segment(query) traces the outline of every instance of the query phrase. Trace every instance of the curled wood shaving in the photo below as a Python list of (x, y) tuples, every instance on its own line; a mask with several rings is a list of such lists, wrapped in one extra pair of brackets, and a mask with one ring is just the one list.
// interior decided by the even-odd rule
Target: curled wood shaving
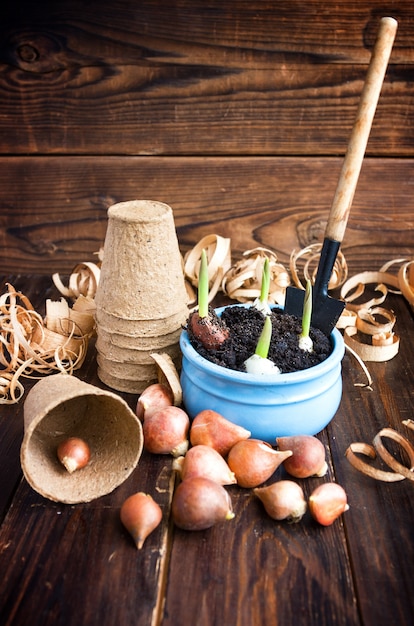
[[(398, 352), (400, 339), (392, 330), (395, 323), (395, 314), (380, 306), (384, 301), (389, 291), (396, 294), (403, 294), (410, 303), (414, 305), (414, 261), (407, 261), (407, 259), (395, 259), (386, 263), (376, 272), (363, 272), (352, 277), (343, 284), (341, 291), (341, 297), (346, 301), (346, 308), (339, 320), (337, 326), (344, 329), (345, 344), (353, 349), (363, 361), (386, 361), (392, 359)], [(373, 285), (375, 292), (382, 294), (358, 304), (354, 302), (363, 296), (367, 285)], [(400, 265), (398, 275), (392, 274), (389, 270), (396, 265)], [(370, 337), (370, 342), (363, 341), (360, 333)], [(379, 322), (376, 316), (385, 318), (385, 322)]]
[(60, 331), (52, 330), (45, 325), (41, 317), (34, 309), (29, 299), (22, 293), (16, 291), (12, 285), (7, 284), (8, 291), (0, 296), (0, 363), (3, 368), (0, 372), (0, 404), (9, 404), (17, 402), (25, 392), (20, 377), (27, 377), (37, 378), (42, 375), (58, 371), (71, 373), (81, 366), (86, 355), (87, 345), (87, 337), (80, 332), (77, 324), (69, 319), (62, 321)]
[(380, 480), (384, 482), (395, 482), (404, 480), (404, 476), (400, 474), (393, 472), (382, 470), (371, 465), (360, 458), (355, 454), (362, 454), (372, 459), (376, 459), (377, 455), (373, 446), (362, 442), (353, 442), (346, 450), (345, 455), (348, 460), (355, 469), (377, 480)]
[(94, 301), (83, 296), (79, 296), (71, 309), (66, 300), (62, 298), (58, 301), (46, 300), (46, 313), (45, 322), (46, 328), (57, 333), (67, 335), (72, 333), (76, 336), (81, 337), (91, 336), (94, 332), (95, 328), (95, 320), (94, 313), (96, 308)]
[(346, 308), (343, 311), (343, 312), (337, 322), (336, 327), (339, 329), (343, 329), (349, 326), (356, 326), (357, 320), (357, 313)]
[(253, 301), (260, 296), (264, 260), (267, 256), (269, 260), (270, 282), (268, 301), (271, 304), (284, 305), (286, 287), (290, 284), (290, 280), (288, 272), (282, 264), (278, 262), (277, 256), (273, 251), (258, 246), (257, 248), (244, 252), (243, 259), (238, 262), (228, 270), (223, 279), (222, 286), (223, 291), (231, 298), (243, 303)]
[[(345, 453), (346, 457), (353, 467), (365, 474), (377, 480), (388, 482), (393, 482), (400, 481), (406, 478), (414, 482), (414, 447), (408, 440), (392, 428), (384, 428), (375, 435), (372, 446), (365, 443), (357, 442), (350, 444)], [(391, 453), (387, 450), (382, 442), (383, 437), (390, 438), (400, 445), (407, 454), (410, 467), (398, 462)], [(373, 459), (378, 455), (393, 471), (391, 472), (382, 470), (367, 463), (355, 455), (359, 453)]]
[(58, 273), (52, 274), (52, 279), (56, 287), (63, 296), (71, 298), (77, 298), (81, 295), (90, 298), (95, 298), (97, 287), (99, 283), (100, 273), (100, 266), (94, 263), (88, 262), (84, 262), (75, 266), (69, 278), (69, 284), (66, 288), (63, 284)]
[[(388, 292), (387, 285), (397, 288), (399, 288), (399, 282), (397, 277), (387, 272), (371, 272), (369, 271), (357, 274), (345, 282), (342, 286), (340, 294), (342, 299), (345, 300), (347, 309), (358, 312), (361, 309), (369, 309), (374, 306), (377, 306), (383, 303)], [(369, 284), (375, 285), (375, 291), (383, 294), (376, 298), (372, 298), (367, 301), (360, 304), (354, 304), (355, 300), (363, 295), (365, 291), (365, 286)]]
[[(414, 482), (414, 448), (408, 440), (392, 428), (384, 428), (374, 436), (373, 444), (378, 454), (387, 465), (397, 473)], [(405, 450), (409, 458), (410, 468), (407, 467), (396, 460), (385, 447), (382, 442), (382, 437), (387, 437), (395, 441)]]
[[(298, 287), (304, 289), (308, 280), (314, 284), (318, 267), (322, 245), (321, 243), (314, 243), (298, 251), (293, 250), (290, 257), (290, 270), (293, 282)], [(342, 252), (339, 250), (333, 269), (328, 286), (329, 290), (340, 287), (346, 281), (348, 274), (348, 268), (346, 260)], [(301, 272), (303, 276), (303, 281), (298, 277)]]
[[(382, 307), (374, 307), (370, 309), (361, 308), (356, 311), (348, 311), (346, 308), (337, 325), (344, 329), (344, 339), (346, 348), (356, 357), (368, 378), (370, 388), (372, 381), (364, 362), (369, 361), (383, 362), (392, 359), (399, 352), (399, 337), (393, 333), (393, 328), (396, 320), (395, 313)], [(384, 322), (378, 320), (376, 316), (388, 320)], [(351, 323), (346, 323), (348, 318)], [(364, 334), (366, 338), (364, 341)]]
[(403, 295), (411, 305), (414, 305), (414, 259), (403, 264), (400, 269), (398, 274), (398, 278), (401, 292)]
[[(358, 312), (356, 326), (358, 330), (365, 334), (373, 336), (383, 333), (387, 334), (391, 333), (396, 320), (395, 314), (393, 312), (381, 307), (374, 307), (370, 309), (360, 309)], [(382, 323), (377, 320), (375, 316), (381, 316), (389, 321), (385, 323)]]
[(358, 335), (358, 329), (355, 327), (348, 327), (344, 329), (344, 338), (345, 344), (353, 350), (364, 361), (385, 362), (395, 357), (399, 349), (399, 338), (396, 334), (391, 334), (391, 343), (387, 338), (387, 341), (381, 341), (369, 344), (361, 341)]
[[(196, 246), (185, 255), (184, 260), (184, 276), (193, 286), (198, 287), (198, 279), (201, 260), (201, 253), (204, 248), (206, 252), (208, 265), (209, 289), (209, 302), (211, 302), (221, 287), (221, 282), (224, 275), (231, 265), (231, 240), (215, 234), (211, 234), (201, 239)], [(196, 295), (188, 286), (187, 291), (190, 298), (190, 305), (196, 303)]]
[(366, 366), (364, 362), (357, 352), (354, 350), (345, 342), (345, 347), (348, 352), (356, 359), (367, 378), (367, 384), (365, 385), (361, 383), (356, 383), (355, 386), (363, 387), (367, 387), (368, 389), (372, 391), (372, 378), (367, 367)]

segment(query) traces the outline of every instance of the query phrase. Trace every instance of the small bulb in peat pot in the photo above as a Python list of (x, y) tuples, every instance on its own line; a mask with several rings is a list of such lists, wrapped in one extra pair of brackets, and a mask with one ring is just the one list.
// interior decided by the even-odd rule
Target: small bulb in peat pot
[(174, 467), (179, 468), (179, 473), (182, 480), (185, 480), (190, 477), (201, 476), (209, 479), (222, 485), (228, 485), (237, 483), (235, 476), (222, 456), (213, 448), (202, 444), (199, 444), (190, 448), (184, 457), (179, 457)]
[(190, 441), (192, 445), (204, 444), (213, 448), (224, 457), (226, 456), (235, 443), (241, 440), (247, 439), (251, 436), (251, 432), (244, 428), (228, 420), (216, 411), (209, 409), (205, 409), (196, 415), (192, 422), (190, 432)]
[(144, 446), (147, 451), (156, 454), (171, 454), (175, 457), (183, 455), (187, 452), (189, 443), (188, 438), (188, 434), (190, 426), (190, 420), (186, 412), (181, 408), (174, 406), (169, 406), (158, 410), (146, 417), (143, 423)]
[(224, 487), (209, 479), (202, 477), (192, 477), (185, 480), (179, 484), (174, 493), (172, 501), (172, 517), (177, 527), (186, 530), (203, 530), (211, 527), (218, 523), (230, 520), (234, 518), (230, 496)]
[(195, 338), (208, 350), (217, 350), (229, 336), (229, 331), (225, 324), (209, 306), (208, 301), (208, 296), (209, 286), (207, 258), (204, 248), (201, 254), (201, 260), (198, 284), (198, 310), (192, 312), (189, 317), (188, 323), (189, 329)]
[(142, 392), (137, 401), (136, 412), (137, 417), (142, 421), (151, 413), (168, 406), (172, 406), (174, 404), (173, 391), (161, 383), (155, 383), (150, 385)]
[(70, 437), (60, 443), (57, 449), (57, 455), (59, 460), (69, 473), (73, 473), (75, 471), (85, 467), (88, 463), (90, 459), (90, 449), (87, 443), (83, 439), (76, 437)]
[(279, 521), (284, 520), (295, 523), (301, 520), (307, 509), (307, 505), (303, 490), (300, 485), (290, 480), (281, 480), (268, 486), (253, 489), (255, 495), (261, 500), (268, 515), (273, 519)]
[(312, 476), (323, 477), (326, 473), (328, 468), (325, 456), (325, 448), (322, 442), (314, 436), (308, 435), (295, 435), (293, 436), (277, 437), (276, 443), (279, 450), (292, 450), (292, 456), (285, 460), (283, 464), (284, 469), (292, 476), (299, 478), (306, 478)]
[(234, 473), (236, 477), (238, 485), (242, 487), (249, 488), (257, 487), (270, 478), (283, 461), (293, 454), (291, 451), (279, 451), (272, 448), (268, 443), (255, 439), (249, 439), (240, 441), (233, 446), (229, 453), (227, 461), (230, 468)]
[(132, 495), (124, 501), (120, 511), (121, 522), (131, 535), (137, 548), (141, 549), (146, 539), (160, 523), (162, 519), (162, 511), (159, 505), (153, 499), (150, 495), (143, 492), (139, 492)]
[(331, 525), (340, 515), (349, 509), (347, 502), (347, 496), (343, 487), (336, 483), (331, 482), (320, 485), (313, 491), (309, 498), (309, 509), (312, 516), (319, 524), (326, 526)]

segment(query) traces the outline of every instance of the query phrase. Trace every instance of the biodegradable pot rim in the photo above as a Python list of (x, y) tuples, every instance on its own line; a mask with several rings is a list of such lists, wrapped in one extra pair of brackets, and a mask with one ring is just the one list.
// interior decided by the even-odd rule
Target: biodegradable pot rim
[[(113, 204), (109, 207), (107, 213), (108, 217), (122, 221), (129, 222), (144, 223), (155, 223), (163, 220), (167, 215), (172, 214), (172, 208), (164, 202), (152, 200), (134, 199), (136, 200), (124, 201)], [(146, 217), (142, 217), (142, 213), (138, 214), (134, 214), (134, 210), (142, 208), (151, 206), (151, 211)]]
[[(191, 343), (189, 337), (187, 330), (183, 330), (180, 337), (180, 346), (183, 353), (200, 367), (202, 367), (213, 376), (231, 380), (240, 384), (244, 383), (252, 385), (265, 386), (269, 386), (269, 384), (282, 385), (311, 379), (331, 369), (333, 365), (342, 360), (345, 350), (343, 337), (338, 329), (334, 328), (331, 334), (332, 351), (325, 360), (309, 368), (292, 372), (281, 373), (277, 375), (273, 374), (266, 375), (258, 374), (252, 374), (235, 370), (218, 365), (210, 361), (198, 353)], [(215, 309), (216, 313), (220, 316), (224, 309), (234, 306), (245, 307), (251, 306), (248, 304), (232, 304)], [(283, 308), (275, 305), (270, 308), (282, 309)]]
[[(111, 492), (128, 478), (137, 465), (143, 450), (143, 436), (141, 423), (133, 411), (121, 397), (110, 391), (101, 389), (65, 373), (58, 373), (39, 380), (29, 392), (24, 405), (24, 419), (25, 431), (20, 454), (24, 476), (33, 489), (43, 496), (57, 502), (72, 504), (88, 502)], [(86, 440), (91, 449), (91, 458), (87, 466), (70, 474), (59, 462), (56, 452), (58, 444), (69, 436), (78, 436)]]

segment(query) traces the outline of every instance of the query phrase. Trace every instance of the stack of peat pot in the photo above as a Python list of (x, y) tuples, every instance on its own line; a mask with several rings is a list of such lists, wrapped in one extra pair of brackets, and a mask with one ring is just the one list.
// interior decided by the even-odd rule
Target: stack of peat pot
[(157, 380), (157, 368), (151, 353), (167, 353), (179, 367), (180, 356), (179, 337), (188, 315), (187, 296), (180, 253), (175, 228), (172, 209), (162, 202), (134, 200), (115, 204), (108, 209), (108, 224), (104, 247), (104, 255), (96, 298), (97, 351), (98, 375), (103, 383), (119, 391), (139, 394), (150, 384)]

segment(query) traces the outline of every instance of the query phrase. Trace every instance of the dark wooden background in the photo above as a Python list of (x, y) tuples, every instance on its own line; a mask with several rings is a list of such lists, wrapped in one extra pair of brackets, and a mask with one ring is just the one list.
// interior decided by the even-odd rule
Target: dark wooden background
[(0, 267), (2, 272), (33, 273), (69, 272), (78, 261), (91, 260), (105, 238), (107, 208), (114, 202), (136, 198), (162, 200), (172, 206), (183, 253), (203, 236), (214, 232), (231, 238), (235, 258), (254, 245), (271, 246), (285, 263), (292, 249), (321, 241), (380, 17), (388, 14), (399, 19), (399, 29), (374, 123), (343, 246), (351, 270), (374, 269), (391, 257), (411, 255), (414, 245), (412, 206), (414, 138), (414, 6), (412, 1), (313, 1), (189, 0), (41, 1), (6, 0), (0, 7)]

